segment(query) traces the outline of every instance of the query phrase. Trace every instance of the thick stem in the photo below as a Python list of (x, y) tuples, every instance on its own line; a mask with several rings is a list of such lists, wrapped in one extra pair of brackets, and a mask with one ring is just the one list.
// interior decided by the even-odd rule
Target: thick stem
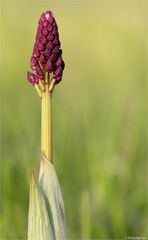
[(45, 87), (45, 91), (42, 92), (41, 105), (41, 150), (44, 155), (45, 155), (48, 160), (52, 162), (53, 161), (52, 156), (52, 133), (51, 116), (51, 94), (48, 90), (48, 83)]

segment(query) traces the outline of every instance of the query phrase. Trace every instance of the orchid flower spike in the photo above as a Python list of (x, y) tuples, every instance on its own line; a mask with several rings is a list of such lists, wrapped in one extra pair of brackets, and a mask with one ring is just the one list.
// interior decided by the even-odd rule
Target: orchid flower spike
[(58, 27), (52, 12), (51, 11), (47, 11), (43, 13), (42, 14), (39, 20), (38, 25), (36, 37), (33, 51), (30, 62), (30, 65), (34, 73), (32, 73), (28, 72), (27, 77), (29, 81), (32, 85), (38, 84), (38, 85), (41, 91), (41, 85), (49, 84), (49, 90), (53, 89), (54, 85), (60, 82), (62, 78), (63, 72), (65, 66), (64, 62), (62, 58), (62, 50), (60, 47), (60, 42), (59, 38)]

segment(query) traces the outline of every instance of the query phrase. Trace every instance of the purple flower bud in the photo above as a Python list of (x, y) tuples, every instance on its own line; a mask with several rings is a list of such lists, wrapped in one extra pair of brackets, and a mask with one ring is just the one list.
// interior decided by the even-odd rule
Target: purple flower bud
[(47, 43), (47, 39), (43, 36), (40, 40), (41, 44), (43, 45)]
[(33, 55), (35, 58), (39, 57), (40, 54), (38, 49), (34, 49)]
[(55, 74), (53, 75), (55, 80), (55, 84), (57, 84), (61, 81), (62, 77), (60, 76), (56, 76)]
[(61, 66), (58, 66), (55, 72), (56, 77), (57, 76), (61, 76), (62, 74), (63, 69), (62, 68)]
[(47, 72), (52, 72), (52, 63), (49, 59), (46, 64), (45, 68)]
[(47, 35), (47, 40), (52, 41), (54, 40), (54, 36), (53, 33), (49, 33), (48, 37)]
[(46, 50), (45, 52), (44, 50), (44, 54), (46, 58), (50, 58), (49, 57), (51, 54), (51, 50), (47, 49)]
[(52, 25), (54, 28), (54, 29), (58, 30), (58, 27), (55, 21)]
[(48, 21), (46, 19), (43, 23), (43, 26), (46, 27), (48, 26)]
[(37, 63), (36, 59), (34, 59), (36, 58), (32, 56), (30, 63), (32, 69), (35, 69), (35, 67)]
[(54, 19), (53, 16), (50, 16), (48, 19), (48, 20), (50, 24), (54, 23)]
[(48, 25), (47, 30), (50, 32), (54, 31), (53, 30), (53, 26), (52, 25)]
[(58, 35), (58, 30), (54, 27), (53, 31), (52, 32), (55, 36)]
[(59, 51), (59, 46), (57, 46), (53, 49), (52, 53), (54, 54), (57, 54)]
[(42, 31), (43, 36), (45, 36), (45, 38), (48, 34), (48, 32), (46, 28), (45, 27)]
[(52, 62), (56, 60), (56, 54), (52, 54), (49, 58)]
[(61, 57), (60, 56), (56, 62), (56, 65), (57, 67), (62, 64), (63, 61)]
[(47, 45), (46, 46), (47, 49), (53, 49), (54, 45), (53, 45), (52, 41), (49, 41)]
[(34, 48), (38, 49), (38, 44), (40, 43), (40, 39), (38, 38), (35, 43)]
[(38, 40), (42, 38), (42, 34), (39, 30), (36, 37), (37, 41)]
[(39, 79), (34, 73), (28, 72), (27, 75), (28, 81), (33, 85), (38, 84), (39, 80)]
[(37, 31), (42, 31), (43, 30), (43, 26), (44, 25), (40, 24), (37, 29)]
[(40, 51), (44, 50), (44, 47), (41, 42), (38, 44), (38, 48)]
[(41, 65), (44, 66), (45, 66), (46, 62), (46, 60), (42, 52), (39, 59)]
[(40, 79), (43, 79), (44, 77), (44, 75), (40, 67), (37, 65), (35, 70), (37, 75)]
[(60, 42), (59, 39), (55, 38), (55, 40), (53, 42), (54, 45), (56, 45), (60, 46)]

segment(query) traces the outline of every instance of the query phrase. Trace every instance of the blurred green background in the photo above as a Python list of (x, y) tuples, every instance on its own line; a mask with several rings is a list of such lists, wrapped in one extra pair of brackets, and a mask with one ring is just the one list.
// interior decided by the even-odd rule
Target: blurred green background
[(42, 12), (49, 9), (53, 11), (58, 23), (63, 52), (63, 57), (66, 64), (63, 80), (55, 89), (53, 99), (54, 160), (65, 203), (68, 239), (123, 239), (127, 236), (135, 236), (146, 237), (146, 91), (146, 1), (137, 1), (1, 1), (1, 35), (2, 39), (1, 50), (2, 62), (1, 66), (2, 98), (2, 121), (1, 168), (0, 239), (26, 239), (29, 190), (29, 180), (32, 169), (35, 169), (37, 176), (39, 168), (40, 146), (40, 101), (36, 92), (26, 79), (26, 73), (30, 68), (29, 64), (34, 42), (38, 20)]

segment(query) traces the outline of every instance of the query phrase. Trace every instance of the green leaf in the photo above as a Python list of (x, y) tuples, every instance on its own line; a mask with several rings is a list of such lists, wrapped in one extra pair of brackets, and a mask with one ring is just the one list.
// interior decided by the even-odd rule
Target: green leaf
[(30, 188), (30, 198), (29, 207), (28, 226), (28, 240), (40, 240), (55, 239), (54, 237), (53, 230), (51, 226), (50, 220), (46, 207), (45, 201), (35, 181), (34, 173), (33, 175), (32, 173)]
[(54, 230), (56, 239), (66, 239), (65, 234), (65, 232), (64, 205), (62, 196), (61, 191), (56, 173), (53, 163), (51, 163), (43, 154), (41, 161), (40, 171), (39, 178), (39, 187), (41, 192), (44, 197), (47, 206), (50, 206), (51, 213), (52, 217), (51, 221), (54, 227)]
[(46, 157), (42, 156), (41, 161), (39, 177), (39, 184), (37, 185), (35, 181), (34, 174), (32, 174), (30, 189), (29, 215), (28, 220), (28, 240), (45, 240), (66, 239), (65, 228), (64, 211), (64, 207), (63, 200), (59, 184), (55, 170), (54, 166)]

